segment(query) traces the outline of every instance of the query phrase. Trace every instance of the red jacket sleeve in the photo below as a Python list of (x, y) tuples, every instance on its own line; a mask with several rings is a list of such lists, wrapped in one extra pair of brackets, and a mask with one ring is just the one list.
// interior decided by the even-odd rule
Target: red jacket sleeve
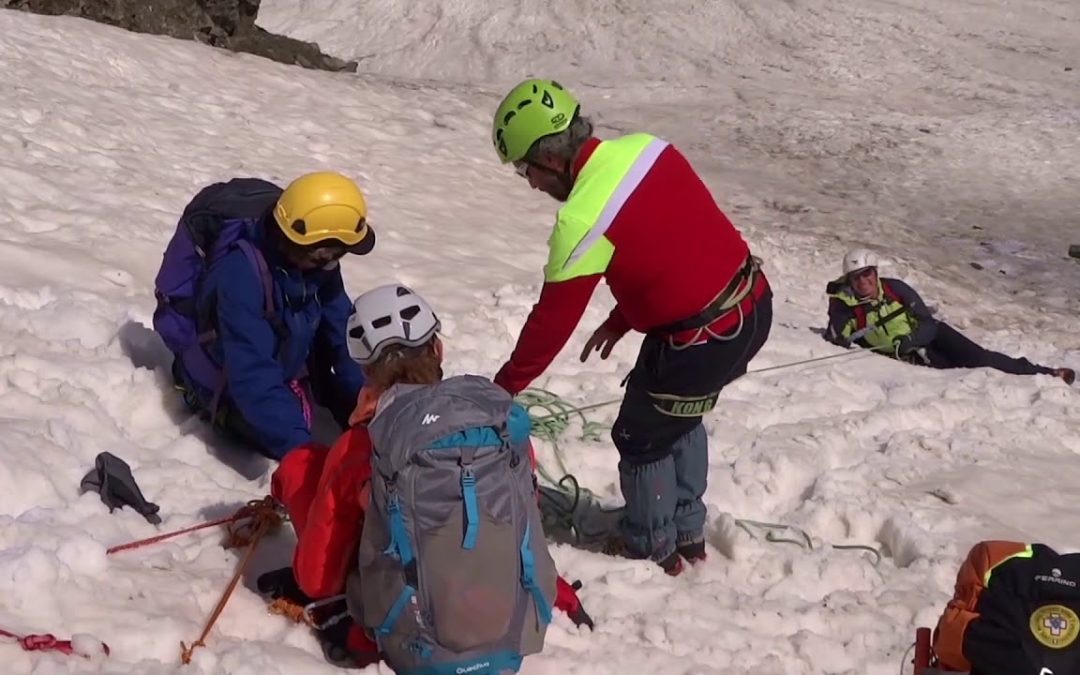
[(526, 321), (510, 359), (496, 374), (494, 381), (512, 395), (516, 395), (531, 384), (534, 379), (544, 372), (568, 341), (581, 318), (602, 275), (597, 274), (570, 279), (566, 281), (545, 283), (538, 300)]
[(370, 492), (369, 483), (371, 476), (370, 458), (371, 452), (370, 438), (366, 427), (358, 426), (346, 431), (331, 449), (326, 459), (315, 496), (308, 512), (305, 527), (297, 533), (298, 540), (294, 558), (294, 575), (302, 591), (314, 600), (343, 593), (348, 572), (355, 564), (358, 545)]
[(271, 495), (284, 506), (298, 539), (306, 526), (308, 513), (315, 498), (329, 449), (326, 445), (312, 442), (294, 449), (287, 453), (273, 473), (271, 480)]

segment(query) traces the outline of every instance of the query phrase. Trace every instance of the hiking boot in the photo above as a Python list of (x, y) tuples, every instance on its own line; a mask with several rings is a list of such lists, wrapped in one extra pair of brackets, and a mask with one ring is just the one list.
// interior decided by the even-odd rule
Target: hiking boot
[(685, 568), (680, 554), (676, 551), (657, 563), (664, 571), (668, 576), (677, 576), (683, 572)]
[(704, 540), (700, 542), (685, 543), (677, 545), (677, 553), (689, 563), (694, 564), (706, 561), (707, 557)]
[(1065, 368), (1057, 368), (1051, 373), (1056, 377), (1060, 378), (1067, 384), (1071, 386), (1075, 382), (1076, 374), (1073, 369)]
[[(628, 550), (622, 537), (611, 537), (604, 544), (602, 551), (606, 555), (634, 560), (645, 560), (650, 558), (636, 554)], [(684, 569), (683, 562), (677, 550), (663, 559), (658, 561), (654, 560), (669, 576), (678, 576)]]

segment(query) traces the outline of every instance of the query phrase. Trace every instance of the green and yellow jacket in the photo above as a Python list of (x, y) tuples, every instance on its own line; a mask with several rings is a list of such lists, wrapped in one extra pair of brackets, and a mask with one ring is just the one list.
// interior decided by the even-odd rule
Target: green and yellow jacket
[(826, 290), (829, 297), (827, 340), (842, 346), (856, 344), (865, 348), (873, 348), (894, 357), (928, 345), (936, 337), (938, 325), (918, 293), (899, 279), (880, 278), (876, 295), (865, 299), (858, 298), (846, 279), (842, 278), (829, 283)]

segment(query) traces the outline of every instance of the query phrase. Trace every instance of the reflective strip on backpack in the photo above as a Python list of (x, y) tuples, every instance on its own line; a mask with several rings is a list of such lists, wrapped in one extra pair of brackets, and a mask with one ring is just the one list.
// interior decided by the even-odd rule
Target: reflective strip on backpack
[(406, 585), (397, 599), (391, 607), (383, 621), (375, 630), (376, 634), (385, 636), (390, 634), (401, 615), (416, 592), (412, 586)]
[(522, 585), (531, 595), (535, 604), (539, 620), (544, 624), (549, 624), (552, 619), (552, 609), (535, 580), (535, 559), (531, 547), (531, 522), (526, 525), (525, 532), (520, 550), (522, 569), (521, 581)]
[(469, 550), (474, 549), (477, 543), (479, 524), (477, 495), (475, 490), (476, 480), (471, 468), (465, 467), (462, 471), (461, 481), (467, 525), (462, 545), (464, 549)]

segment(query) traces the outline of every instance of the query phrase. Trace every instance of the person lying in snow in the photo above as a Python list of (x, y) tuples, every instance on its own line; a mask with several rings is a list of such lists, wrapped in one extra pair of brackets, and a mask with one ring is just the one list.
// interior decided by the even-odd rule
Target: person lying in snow
[(1080, 554), (1059, 554), (1047, 545), (1006, 541), (982, 541), (973, 546), (957, 574), (954, 594), (939, 620), (933, 636), (933, 650), (937, 658), (937, 672), (969, 672), (973, 675), (1072, 675), (1080, 671)]
[(174, 355), (172, 370), (175, 384), (189, 410), (210, 421), (218, 432), (275, 459), (311, 438), (312, 400), (328, 408), (343, 427), (363, 381), (361, 370), (349, 357), (345, 337), (346, 320), (352, 307), (337, 263), (347, 252), (365, 256), (374, 246), (375, 234), (368, 223), (365, 196), (352, 180), (334, 172), (315, 172), (298, 177), (284, 189), (261, 179), (239, 178), (205, 187), (190, 201), (166, 250), (154, 285), (158, 303), (153, 319), (154, 328)]
[[(379, 611), (368, 604), (394, 604), (402, 596), (388, 597), (391, 586), (403, 584), (410, 571), (396, 568), (391, 556), (407, 561), (418, 547), (407, 543), (429, 524), (414, 519), (407, 507), (401, 507), (409, 526), (395, 533), (392, 512), (389, 526), (383, 521), (388, 488), (380, 477), (388, 471), (373, 472), (373, 459), (380, 467), (405, 445), (448, 448), (447, 443), (420, 444), (416, 436), (427, 431), (467, 446), (460, 429), (472, 426), (453, 422), (463, 416), (475, 423), (487, 413), (476, 401), (491, 396), (507, 418), (508, 438), (533, 463), (528, 414), (491, 381), (471, 376), (442, 379), (443, 346), (438, 336), (440, 322), (424, 299), (403, 285), (393, 284), (371, 290), (356, 299), (348, 330), (350, 355), (363, 367), (367, 378), (346, 431), (330, 449), (310, 443), (289, 453), (273, 475), (271, 493), (288, 511), (298, 540), (292, 567), (268, 573), (259, 581), (262, 592), (302, 604), (347, 594), (350, 615), (320, 635), (329, 661), (366, 664), (379, 660), (379, 649), (361, 625), (376, 627), (382, 649), (399, 644)], [(537, 509), (516, 506), (517, 513), (535, 511), (533, 539), (535, 550), (516, 540), (493, 555), (490, 548), (478, 559), (470, 556), (496, 541), (497, 534), (490, 520), (492, 494), (500, 494), (506, 506), (523, 495), (536, 507), (535, 480), (527, 463), (518, 472), (526, 487), (519, 493), (506, 491), (514, 477), (491, 473), (481, 445), (475, 447), (475, 492), (466, 487), (466, 479), (441, 481), (427, 469), (431, 482), (403, 495), (429, 495), (436, 514), (448, 516), (452, 533), (450, 551), (434, 552), (438, 535), (428, 535), (417, 553), (425, 580), (424, 598), (443, 605), (437, 616), (447, 617), (446, 602), (464, 603), (469, 616), (501, 611), (512, 599), (488, 592), (481, 601), (471, 596), (477, 582), (464, 579), (470, 569), (494, 578), (507, 571), (514, 582), (535, 564), (538, 581), (544, 564), (550, 565)], [(409, 427), (407, 441), (397, 441), (385, 428), (403, 417), (396, 403), (422, 393), (444, 391), (456, 402), (448, 411), (427, 408)], [(594, 626), (571, 585), (553, 574), (554, 606), (565, 612), (577, 626)], [(522, 625), (500, 619), (472, 633), (513, 632)], [(462, 520), (477, 523), (476, 552), (462, 541)], [(463, 513), (454, 512), (470, 497), (474, 503)], [(441, 424), (449, 424), (457, 433), (446, 436)], [(538, 615), (545, 601), (535, 595)], [(453, 475), (463, 470), (454, 458)], [(441, 638), (448, 629), (445, 623), (439, 630)]]
[(848, 347), (853, 343), (906, 362), (943, 369), (989, 367), (1011, 374), (1024, 375), (1047, 374), (1060, 378), (1070, 385), (1075, 381), (1075, 372), (1068, 368), (1053, 368), (1034, 364), (1025, 358), (1013, 358), (983, 348), (944, 322), (933, 318), (920, 296), (905, 282), (891, 278), (878, 278), (878, 256), (866, 249), (853, 249), (846, 254), (843, 261), (844, 276), (829, 283), (826, 290), (829, 297), (827, 340), (841, 346)]

